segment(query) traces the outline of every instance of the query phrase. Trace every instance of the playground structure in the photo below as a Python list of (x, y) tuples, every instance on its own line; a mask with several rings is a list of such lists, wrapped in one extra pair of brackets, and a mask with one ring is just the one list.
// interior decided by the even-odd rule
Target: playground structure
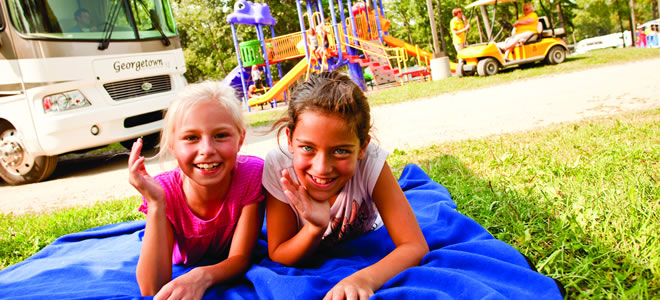
[[(346, 1), (346, 11), (342, 0), (332, 0), (328, 2), (330, 15), (326, 17), (321, 1), (306, 0), (304, 7), (301, 0), (296, 0), (296, 4), (300, 26), (300, 31), (276, 37), (273, 27), (276, 23), (267, 4), (240, 0), (235, 3), (233, 12), (226, 17), (231, 26), (238, 63), (239, 65), (223, 80), (234, 88), (247, 106), (248, 111), (252, 107), (269, 103), (273, 106), (277, 106), (277, 99), (287, 100), (287, 91), (304, 73), (307, 77), (312, 72), (331, 71), (347, 65), (352, 80), (364, 90), (366, 89), (362, 68), (369, 68), (374, 76), (375, 84), (394, 83), (401, 85), (418, 78), (424, 80), (430, 77), (429, 61), (432, 57), (432, 53), (388, 35), (387, 31), (390, 23), (385, 17), (382, 0), (373, 0), (373, 10), (363, 1)], [(263, 68), (266, 83), (262, 95), (248, 98), (249, 81), (254, 81), (250, 76), (248, 69), (254, 65)], [(256, 26), (258, 40), (239, 42), (236, 32), (236, 24)], [(319, 47), (326, 47), (321, 56), (316, 55), (310, 45), (309, 28), (315, 28)], [(280, 62), (295, 59), (300, 60), (293, 68), (283, 75)], [(410, 71), (407, 64), (409, 56), (416, 56), (418, 68)], [(276, 64), (280, 81), (274, 82), (270, 65)], [(271, 35), (269, 39), (264, 38), (264, 26), (269, 26)], [(339, 17), (334, 11), (339, 10)]]

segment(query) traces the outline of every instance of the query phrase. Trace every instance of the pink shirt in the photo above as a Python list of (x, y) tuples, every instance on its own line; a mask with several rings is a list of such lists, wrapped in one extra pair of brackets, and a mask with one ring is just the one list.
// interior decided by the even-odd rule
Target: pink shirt
[[(263, 159), (252, 156), (239, 156), (232, 174), (231, 185), (218, 213), (214, 218), (207, 220), (200, 219), (188, 207), (183, 193), (181, 172), (179, 168), (156, 175), (155, 179), (164, 189), (166, 193), (167, 208), (166, 215), (173, 228), (175, 239), (172, 258), (173, 264), (194, 264), (203, 256), (222, 257), (227, 255), (234, 231), (243, 207), (264, 200), (264, 194), (262, 185)], [(138, 210), (146, 214), (148, 210), (147, 203), (143, 198), (143, 203)]]

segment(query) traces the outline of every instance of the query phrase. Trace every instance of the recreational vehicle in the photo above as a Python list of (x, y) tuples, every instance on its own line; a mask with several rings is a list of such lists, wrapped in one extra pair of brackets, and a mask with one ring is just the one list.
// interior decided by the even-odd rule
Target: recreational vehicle
[(127, 145), (137, 137), (145, 137), (145, 146), (156, 146), (162, 124), (162, 116), (177, 90), (185, 85), (185, 64), (169, 0), (0, 0), (0, 177), (10, 185), (37, 182), (48, 177), (54, 170), (60, 155), (100, 147), (118, 142)]

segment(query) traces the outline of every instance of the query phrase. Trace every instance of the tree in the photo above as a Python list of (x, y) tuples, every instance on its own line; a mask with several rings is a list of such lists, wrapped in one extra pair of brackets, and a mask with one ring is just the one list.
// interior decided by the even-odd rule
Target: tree
[[(174, 0), (174, 10), (187, 67), (186, 77), (190, 82), (194, 82), (207, 79), (213, 79), (218, 80), (223, 78), (234, 68), (238, 65), (230, 24), (226, 20), (226, 16), (233, 11), (234, 0)], [(300, 31), (297, 11), (294, 1), (289, 0), (280, 2), (270, 2), (271, 13), (276, 20), (275, 32), (279, 35)], [(255, 26), (236, 25), (239, 42), (257, 39)], [(264, 32), (265, 37), (270, 39), (270, 32), (266, 25)], [(293, 63), (286, 63), (284, 68), (293, 66)]]

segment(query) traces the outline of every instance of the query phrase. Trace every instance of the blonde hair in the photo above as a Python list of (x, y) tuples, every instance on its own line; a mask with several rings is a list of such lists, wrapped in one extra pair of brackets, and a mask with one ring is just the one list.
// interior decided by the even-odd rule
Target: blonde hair
[(228, 111), (236, 128), (242, 136), (246, 131), (244, 118), (240, 104), (233, 89), (227, 85), (216, 81), (207, 81), (189, 85), (179, 91), (170, 105), (165, 115), (163, 128), (161, 133), (160, 148), (158, 155), (162, 164), (168, 158), (173, 157), (172, 148), (172, 140), (178, 124), (184, 113), (188, 109), (200, 103), (207, 102), (215, 103), (224, 109)]

